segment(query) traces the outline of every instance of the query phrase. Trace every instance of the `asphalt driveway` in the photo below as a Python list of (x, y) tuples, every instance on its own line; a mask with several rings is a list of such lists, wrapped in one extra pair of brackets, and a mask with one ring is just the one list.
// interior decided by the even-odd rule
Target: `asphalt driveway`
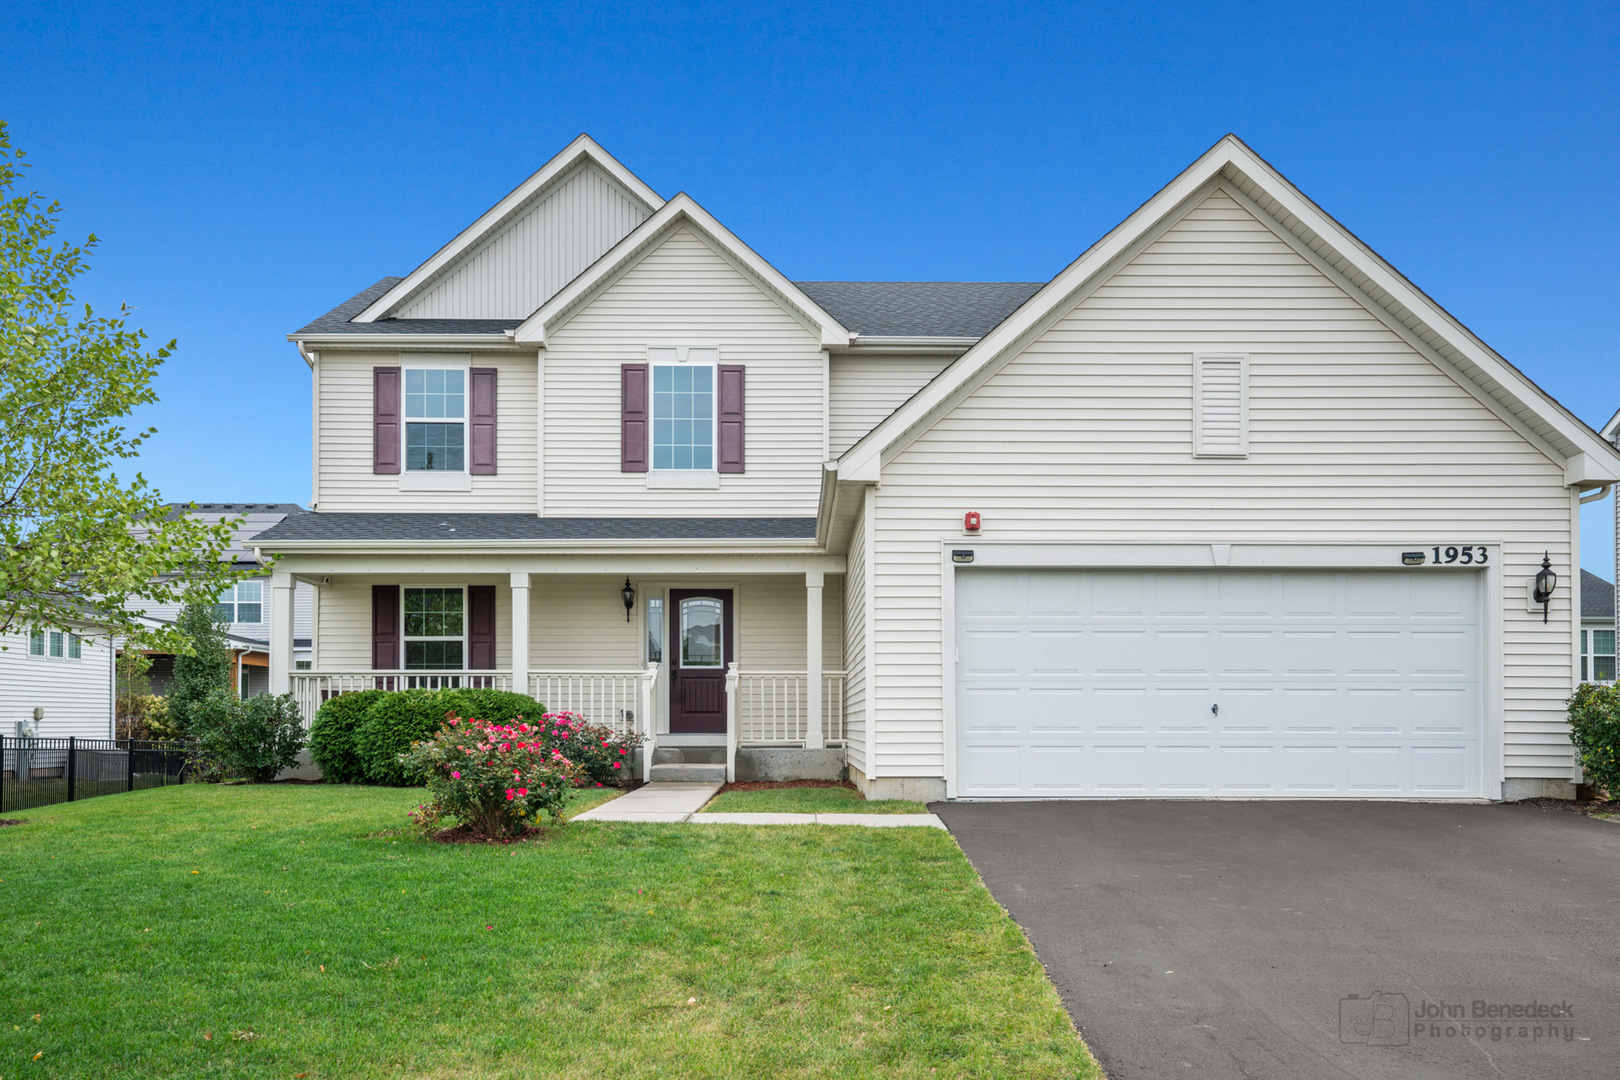
[[(1074, 1018), (1111, 1080), (1382, 1078), (1596, 1077), (1620, 1074), (1620, 825), (1529, 806), (1366, 803), (1033, 802), (933, 804), (998, 900), (1025, 929)], [(1566, 1003), (1573, 1015), (1478, 1016), (1479, 1008), (1525, 1006), (1550, 1015)]]

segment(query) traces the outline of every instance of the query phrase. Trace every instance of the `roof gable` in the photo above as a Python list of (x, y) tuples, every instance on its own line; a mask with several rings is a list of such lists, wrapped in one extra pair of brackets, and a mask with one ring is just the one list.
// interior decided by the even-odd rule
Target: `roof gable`
[(943, 415), (989, 375), (1193, 207), (1219, 188), (1245, 207), (1412, 346), (1563, 466), (1569, 483), (1602, 483), (1620, 477), (1620, 453), (1480, 340), (1324, 212), (1234, 136), (1228, 135), (1100, 240), (963, 355), (954, 364), (846, 452), (839, 461), (839, 476), (845, 480), (874, 481), (880, 478), (882, 463)]
[(663, 205), (661, 198), (585, 134), (580, 136), (424, 263), (373, 300), (353, 320), (363, 324), (391, 317), (409, 319), (522, 319)]
[(544, 344), (549, 333), (564, 324), (612, 282), (681, 227), (689, 228), (742, 274), (755, 282), (764, 292), (818, 335), (823, 345), (847, 345), (853, 335), (799, 287), (740, 240), (687, 195), (681, 192), (566, 286), (516, 329), (514, 341)]

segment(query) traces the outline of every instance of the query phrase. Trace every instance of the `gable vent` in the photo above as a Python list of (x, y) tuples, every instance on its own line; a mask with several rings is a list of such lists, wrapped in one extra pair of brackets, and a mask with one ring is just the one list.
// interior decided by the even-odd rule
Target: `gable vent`
[(1248, 396), (1247, 357), (1239, 354), (1209, 355), (1201, 354), (1194, 357), (1194, 454), (1200, 456), (1240, 457), (1247, 454), (1248, 424)]

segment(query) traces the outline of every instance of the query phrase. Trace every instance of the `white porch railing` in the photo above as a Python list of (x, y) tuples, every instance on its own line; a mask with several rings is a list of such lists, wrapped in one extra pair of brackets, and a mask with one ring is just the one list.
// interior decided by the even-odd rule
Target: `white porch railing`
[(306, 729), (323, 702), (336, 695), (371, 689), (395, 690), (408, 689), (424, 689), (479, 688), (512, 690), (512, 674), (508, 671), (474, 670), (450, 671), (399, 671), (332, 672), (298, 671), (291, 673), (292, 692), (298, 703)]
[(529, 693), (544, 705), (549, 712), (572, 712), (580, 714), (589, 722), (608, 726), (621, 733), (647, 730), (642, 721), (646, 710), (643, 704), (643, 685), (650, 676), (645, 670), (559, 670), (531, 672), (529, 676)]
[[(800, 671), (752, 671), (744, 669), (738, 672), (737, 709), (740, 742), (744, 745), (803, 745), (807, 740), (808, 673)], [(845, 674), (841, 672), (823, 672), (823, 683), (821, 728), (824, 745), (841, 745), (845, 738), (843, 703)]]

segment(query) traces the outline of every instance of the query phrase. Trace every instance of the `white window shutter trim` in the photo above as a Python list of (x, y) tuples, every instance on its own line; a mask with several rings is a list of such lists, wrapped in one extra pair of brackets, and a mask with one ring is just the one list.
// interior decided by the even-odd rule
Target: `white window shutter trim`
[(1243, 456), (1247, 454), (1248, 426), (1248, 385), (1247, 356), (1238, 354), (1195, 355), (1194, 416), (1194, 453), (1200, 456)]

